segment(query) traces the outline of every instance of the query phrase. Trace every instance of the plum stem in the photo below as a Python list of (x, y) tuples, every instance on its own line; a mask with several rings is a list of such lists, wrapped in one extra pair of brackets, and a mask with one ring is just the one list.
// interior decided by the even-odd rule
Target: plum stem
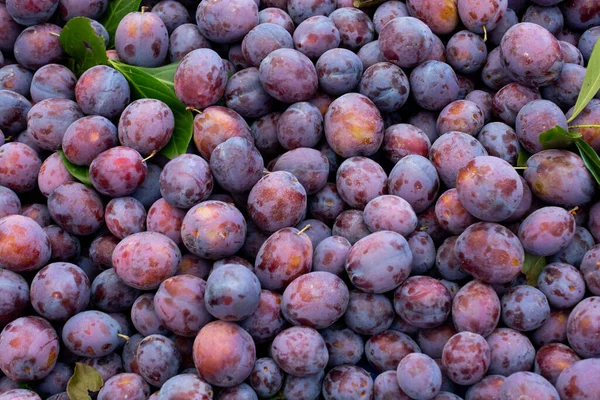
[(271, 173), (271, 172), (265, 169), (263, 171), (264, 176), (265, 175), (267, 175)]
[(195, 112), (199, 114), (203, 113), (199, 110), (191, 106), (189, 106), (185, 108), (187, 109), (185, 110), (190, 110)]
[(425, 231), (429, 228), (426, 224), (425, 226), (420, 227), (419, 230), (420, 231)]
[(297, 235), (300, 235), (306, 231), (311, 228), (311, 225), (309, 224), (307, 225), (298, 232), (297, 231)]
[(573, 215), (573, 216), (577, 214), (578, 209), (579, 211), (579, 206), (575, 206), (575, 207), (570, 210), (569, 209), (569, 214)]
[(529, 168), (526, 166), (519, 167), (521, 166), (515, 166), (514, 169), (517, 170), (526, 170)]
[(483, 41), (486, 42), (487, 42), (488, 37), (487, 36), (487, 29), (485, 25), (482, 26), (482, 27), (484, 35)]
[(141, 7), (141, 14), (144, 14), (149, 8), (148, 6), (145, 6)]
[(130, 339), (130, 337), (126, 335), (119, 333), (118, 332), (117, 336), (123, 339), (128, 343), (129, 343)]
[(149, 156), (143, 159), (143, 162), (145, 162), (150, 159), (154, 157), (157, 153), (157, 150), (153, 150)]
[(575, 125), (568, 127), (570, 128), (581, 129), (596, 128), (600, 128), (600, 125), (587, 125), (583, 124), (585, 125)]
[(60, 37), (60, 34), (59, 34), (55, 32), (49, 32), (49, 34), (53, 36)]

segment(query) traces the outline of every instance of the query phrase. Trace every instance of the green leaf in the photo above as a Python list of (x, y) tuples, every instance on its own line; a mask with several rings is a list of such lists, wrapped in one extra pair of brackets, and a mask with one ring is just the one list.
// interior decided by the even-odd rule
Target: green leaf
[(74, 373), (70, 378), (67, 385), (67, 394), (71, 400), (92, 400), (88, 392), (97, 392), (103, 387), (103, 381), (102, 377), (98, 371), (92, 367), (82, 363), (76, 362)]
[(545, 257), (541, 256), (536, 256), (526, 253), (525, 258), (523, 265), (522, 272), (527, 277), (527, 281), (530, 286), (537, 286), (537, 280), (542, 270), (547, 264)]
[(87, 185), (91, 186), (92, 184), (89, 174), (89, 167), (85, 166), (79, 166), (72, 163), (67, 159), (62, 150), (58, 150), (57, 152), (60, 156), (63, 163), (70, 174), (75, 178), (81, 182)]
[(598, 155), (592, 147), (586, 142), (582, 139), (578, 139), (574, 141), (576, 145), (579, 150), (581, 157), (585, 165), (590, 172), (594, 177), (597, 183), (600, 184), (600, 159)]
[(286, 398), (283, 393), (282, 391), (281, 391), (276, 394), (268, 399), (266, 400), (286, 400)]
[(123, 74), (130, 84), (133, 97), (137, 99), (144, 98), (150, 98), (160, 100), (170, 107), (174, 115), (175, 121), (175, 128), (171, 139), (165, 148), (162, 149), (159, 153), (170, 159), (186, 153), (189, 144), (193, 134), (193, 115), (178, 99), (172, 89), (160, 80), (151, 75), (144, 69), (128, 65), (120, 62), (110, 61), (111, 65)]
[(110, 0), (107, 9), (102, 18), (99, 22), (106, 28), (110, 36), (108, 48), (114, 48), (114, 38), (119, 23), (127, 13), (138, 11), (140, 8), (141, 0)]
[(531, 154), (521, 147), (518, 154), (517, 163), (517, 167), (524, 167), (527, 165), (527, 161), (531, 156)]
[(63, 49), (73, 60), (73, 71), (79, 76), (88, 69), (97, 65), (108, 65), (108, 59), (103, 38), (96, 35), (90, 23), (91, 19), (84, 17), (75, 17), (66, 23), (60, 35), (60, 44)]
[(592, 52), (587, 66), (586, 73), (579, 95), (571, 116), (568, 120), (569, 123), (574, 120), (587, 105), (600, 89), (600, 40), (596, 42), (596, 43)]
[(353, 6), (357, 8), (372, 7), (383, 3), (387, 0), (354, 0), (353, 2)]
[(572, 145), (575, 139), (580, 138), (581, 134), (574, 132), (570, 132), (561, 127), (558, 125), (544, 132), (539, 135), (539, 141), (543, 146), (544, 149), (566, 148)]
[(147, 73), (163, 83), (167, 86), (172, 90), (174, 90), (174, 78), (176, 70), (180, 62), (176, 62), (160, 67), (155, 68), (137, 67), (138, 69)]

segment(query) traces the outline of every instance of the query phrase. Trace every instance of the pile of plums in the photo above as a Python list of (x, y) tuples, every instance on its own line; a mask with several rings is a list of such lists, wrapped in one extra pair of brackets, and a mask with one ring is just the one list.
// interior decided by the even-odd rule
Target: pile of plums
[[(600, 94), (572, 119), (595, 43), (600, 37), (599, 0), (433, 0), (379, 1), (323, 0), (182, 0), (142, 1), (142, 8), (121, 18), (113, 38), (101, 21), (131, 2), (100, 0), (0, 0), (0, 400), (68, 399), (67, 384), (78, 362), (92, 367), (103, 377), (103, 388), (90, 395), (99, 400), (250, 400), (254, 399), (327, 400), (600, 400), (600, 243), (600, 200), (596, 181), (574, 148), (545, 149), (539, 134), (557, 125), (577, 133), (595, 150), (600, 152)], [(161, 81), (136, 82), (109, 65), (95, 65), (76, 77), (59, 40), (62, 27), (74, 17), (87, 17), (95, 33), (106, 41), (108, 59), (148, 69), (178, 62), (172, 83), (162, 69)], [(193, 129), (152, 93), (169, 88), (193, 116)], [(186, 129), (194, 133), (186, 153), (168, 159), (160, 151), (174, 142), (185, 149)]]

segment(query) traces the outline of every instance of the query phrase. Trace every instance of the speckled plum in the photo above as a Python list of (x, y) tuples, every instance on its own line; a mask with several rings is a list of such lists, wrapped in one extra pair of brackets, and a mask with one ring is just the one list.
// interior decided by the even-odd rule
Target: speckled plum
[(62, 138), (62, 148), (67, 159), (75, 165), (87, 166), (101, 153), (118, 144), (117, 129), (111, 121), (101, 116), (89, 116), (80, 118), (68, 126)]
[(41, 172), (42, 163), (40, 158), (34, 149), (23, 143), (17, 142), (10, 142), (0, 146), (0, 185), (1, 185), (17, 193), (29, 192), (35, 188), (38, 180), (37, 175)]
[(220, 144), (232, 137), (242, 137), (253, 143), (254, 141), (253, 136), (248, 125), (241, 115), (234, 111), (228, 108), (220, 106), (212, 106), (204, 109), (202, 113), (197, 114), (194, 119), (194, 128), (193, 139), (197, 149), (200, 154), (205, 160), (209, 161), (213, 150)]
[(361, 155), (369, 156), (375, 153), (383, 141), (384, 124), (380, 113), (375, 104), (366, 96), (355, 93), (347, 93), (334, 100), (329, 107), (324, 119), (324, 131), (328, 143), (337, 154), (343, 157), (349, 157)]
[(262, 61), (273, 51), (282, 48), (293, 48), (294, 45), (291, 34), (285, 29), (278, 25), (270, 23), (261, 23), (248, 32), (245, 36), (242, 42), (242, 51), (247, 61), (254, 67), (259, 67)]
[(264, 343), (272, 339), (277, 334), (283, 330), (287, 323), (283, 315), (281, 307), (281, 295), (277, 293), (266, 290), (262, 290), (260, 296), (260, 300), (257, 308), (249, 317), (238, 324), (247, 331), (252, 337), (256, 343)]
[(527, 336), (515, 330), (507, 328), (500, 328), (493, 331), (486, 339), (490, 348), (491, 353), (491, 357), (488, 374), (495, 374), (504, 376), (508, 376), (519, 371), (527, 371), (531, 370), (534, 362), (536, 351)]
[(200, 109), (213, 105), (221, 98), (225, 91), (227, 80), (227, 73), (221, 57), (214, 51), (208, 48), (200, 48), (189, 52), (183, 59), (178, 66), (174, 78), (174, 87), (175, 93), (180, 101), (185, 105)]
[(394, 311), (390, 300), (382, 294), (372, 294), (354, 290), (350, 292), (350, 298), (347, 311), (344, 315), (344, 321), (349, 328), (358, 333), (364, 335), (374, 335), (382, 332), (388, 329), (392, 325), (394, 318)]
[(55, 189), (48, 197), (48, 209), (53, 219), (57, 224), (70, 233), (78, 235), (88, 235), (96, 231), (101, 226), (104, 221), (104, 207), (101, 199), (97, 192), (90, 188), (78, 182), (66, 182)]
[(539, 374), (549, 381), (552, 385), (557, 385), (557, 380), (563, 371), (580, 360), (580, 357), (569, 347), (563, 344), (557, 343), (551, 343), (540, 348), (535, 357), (534, 372)]
[(251, 336), (236, 324), (222, 321), (216, 321), (210, 323), (201, 329), (194, 342), (193, 352), (195, 365), (201, 378), (212, 384), (224, 387), (232, 387), (242, 382), (251, 374), (256, 358), (255, 346)]
[(317, 107), (308, 102), (298, 102), (290, 106), (282, 113), (277, 121), (277, 137), (279, 142), (283, 148), (290, 150), (302, 147), (313, 147), (318, 143), (322, 136), (323, 130), (323, 116)]
[(567, 324), (567, 334), (568, 342), (573, 350), (574, 350), (583, 358), (599, 357), (600, 351), (600, 347), (597, 339), (600, 328), (600, 297), (588, 297), (582, 301), (574, 308), (569, 316)]
[(463, 24), (471, 31), (475, 33), (483, 33), (485, 29), (492, 30), (498, 25), (507, 9), (508, 5), (507, 0), (487, 0), (483, 1), (471, 0), (462, 0), (458, 2), (458, 13)]
[(75, 315), (68, 320), (65, 324), (62, 331), (62, 342), (68, 350), (77, 355), (84, 357), (98, 358), (112, 353), (116, 348), (121, 339), (117, 336), (121, 329), (117, 321), (105, 313), (98, 311), (85, 311)]
[[(351, 7), (342, 7), (332, 12), (329, 17), (334, 23), (340, 34), (342, 46), (355, 51), (359, 48), (375, 39), (375, 28), (373, 22), (367, 14), (357, 8)], [(340, 4), (338, 1), (338, 8)]]
[(381, 30), (379, 38), (379, 46), (385, 58), (389, 61), (403, 68), (413, 68), (425, 61), (430, 54), (433, 48), (433, 34), (431, 30), (425, 23), (414, 17), (397, 17), (386, 24)]
[(527, 168), (523, 175), (533, 193), (541, 200), (554, 205), (569, 207), (581, 205), (591, 200), (595, 193), (595, 187), (592, 176), (585, 167), (581, 158), (570, 151), (555, 149), (551, 150), (545, 150), (535, 154), (527, 160)]
[(396, 370), (399, 364), (407, 355), (422, 352), (416, 342), (406, 334), (395, 330), (387, 330), (383, 332), (375, 334), (368, 339), (365, 345), (365, 354), (368, 361), (376, 371), (381, 372)]
[(145, 208), (139, 201), (132, 197), (119, 197), (111, 200), (107, 205), (105, 211), (105, 223), (112, 234), (120, 239), (132, 234), (140, 232), (145, 230), (146, 212)]
[(338, 47), (340, 43), (340, 33), (330, 18), (319, 15), (310, 17), (300, 23), (293, 32), (293, 43), (295, 48), (309, 58), (314, 59), (318, 58), (327, 51)]
[(539, 135), (543, 132), (556, 126), (561, 126), (564, 130), (568, 129), (566, 117), (560, 108), (555, 104), (547, 100), (534, 100), (522, 107), (518, 114), (516, 119), (515, 130), (518, 138), (523, 147), (530, 153), (536, 153), (542, 151), (543, 147), (539, 140)]
[(453, 101), (458, 99), (459, 93), (459, 84), (456, 74), (450, 65), (440, 61), (430, 60), (422, 63), (412, 70), (409, 78), (410, 86), (412, 95), (418, 105), (427, 110), (436, 111), (440, 110)]
[(392, 195), (383, 195), (372, 199), (367, 204), (364, 209), (364, 219), (366, 224), (372, 232), (385, 230), (389, 231), (393, 231), (402, 235), (407, 236), (414, 231), (417, 225), (417, 217), (409, 203), (400, 197)]
[(466, 133), (458, 132), (449, 132), (441, 136), (432, 144), (429, 156), (431, 161), (437, 170), (443, 182), (450, 188), (456, 187), (456, 182), (460, 169), (466, 166), (469, 162), (477, 157), (487, 155), (485, 148), (474, 138)]
[(176, 334), (188, 337), (194, 337), (203, 326), (210, 322), (212, 318), (209, 314), (204, 304), (206, 282), (202, 279), (191, 275), (179, 275), (169, 278), (161, 283), (154, 297), (154, 308), (158, 317), (164, 326)]
[(282, 310), (286, 319), (295, 325), (307, 326), (317, 329), (327, 328), (340, 318), (347, 310), (349, 299), (349, 293), (346, 284), (336, 275), (326, 272), (311, 272), (295, 279), (285, 290), (282, 297)]
[(337, 399), (372, 398), (373, 392), (373, 380), (370, 374), (365, 370), (355, 365), (342, 365), (330, 370), (324, 379), (322, 392), (325, 399), (330, 400)]
[(5, 326), (5, 325), (21, 316), (30, 302), (29, 297), (29, 285), (21, 275), (4, 268), (0, 270), (0, 286), (2, 289), (2, 297), (0, 301), (0, 326)]
[(109, 119), (117, 118), (130, 102), (130, 90), (129, 85), (125, 77), (119, 71), (104, 65), (99, 65), (89, 69), (82, 74), (75, 87), (75, 98), (82, 111), (86, 114), (91, 115), (100, 115)]
[(514, 279), (521, 271), (524, 260), (524, 250), (517, 236), (508, 229), (498, 224), (486, 222), (481, 222), (472, 225), (463, 232), (456, 241), (455, 249), (457, 258), (462, 268), (474, 277), (486, 283), (507, 283)]
[(566, 368), (559, 376), (556, 382), (556, 388), (561, 397), (567, 398), (571, 397), (575, 399), (590, 400), (596, 397), (600, 396), (600, 391), (598, 387), (596, 378), (600, 368), (600, 364), (597, 358), (591, 358), (584, 360), (578, 361)]
[(198, 7), (196, 13), (196, 21), (203, 36), (216, 43), (232, 43), (240, 41), (253, 28), (259, 23), (258, 10), (257, 3), (253, 0), (236, 0), (232, 2), (228, 0), (214, 0), (216, 1), (202, 2)]
[(574, 237), (576, 224), (573, 215), (563, 208), (559, 207), (542, 207), (526, 217), (519, 227), (519, 237), (525, 250), (529, 253), (541, 256), (547, 256), (558, 252), (564, 249), (570, 244)]
[(459, 169), (456, 181), (457, 194), (461, 203), (470, 214), (482, 220), (494, 222), (505, 220), (515, 212), (523, 197), (523, 183), (518, 174), (510, 164), (500, 158), (491, 156), (479, 156), (471, 160), (463, 167)]
[(491, 286), (476, 280), (468, 283), (459, 290), (454, 297), (452, 305), (452, 319), (457, 330), (460, 331), (467, 331), (479, 334), (486, 338), (496, 327), (500, 318), (500, 301), (496, 293)]
[(274, 360), (282, 370), (291, 375), (300, 377), (304, 377), (315, 374), (322, 370), (326, 367), (328, 360), (328, 354), (325, 342), (317, 330), (307, 327), (300, 327), (296, 326), (287, 329), (278, 334), (273, 341), (271, 345), (270, 351)]
[(242, 70), (232, 75), (228, 80), (224, 95), (227, 107), (238, 113), (243, 117), (250, 118), (258, 118), (266, 115), (273, 110), (276, 101), (265, 91), (260, 81), (260, 74), (258, 68), (251, 67)]
[[(510, 77), (517, 82), (527, 86), (537, 87), (547, 85), (559, 77), (563, 67), (563, 58), (558, 41), (551, 33), (539, 25), (528, 22), (522, 22), (510, 28), (505, 34), (500, 45), (500, 58)], [(535, 59), (531, 58), (535, 53)]]
[[(308, 100), (313, 97), (317, 90), (318, 86), (318, 79), (316, 69), (309, 58), (297, 50), (286, 48), (281, 48), (272, 52), (265, 57), (260, 64), (260, 79), (266, 92), (277, 100), (287, 103), (291, 103)], [(290, 76), (296, 76), (294, 80), (289, 79)]]
[(437, 130), (440, 135), (453, 131), (457, 131), (476, 136), (484, 125), (484, 116), (483, 112), (478, 105), (471, 101), (467, 100), (456, 100), (445, 107), (439, 114), (437, 122)]
[(169, 44), (169, 33), (164, 23), (157, 13), (151, 12), (131, 12), (125, 16), (120, 20), (114, 36), (115, 44), (115, 48), (120, 59), (127, 64), (144, 67), (156, 67), (161, 65), (167, 57), (167, 52)]
[(444, 347), (442, 358), (442, 365), (447, 376), (454, 382), (461, 385), (471, 385), (481, 380), (485, 375), (491, 362), (490, 349), (485, 339), (481, 336), (477, 334), (469, 332), (460, 332), (450, 338)]
[(373, 101), (380, 111), (387, 112), (397, 111), (405, 104), (408, 99), (410, 91), (408, 78), (401, 68), (389, 62), (379, 62), (366, 68), (360, 81), (359, 88), (360, 93), (366, 96)]
[(207, 199), (211, 193), (213, 188), (213, 179), (209, 165), (203, 158), (193, 154), (183, 154), (173, 159), (165, 165), (160, 175), (159, 185), (161, 194), (166, 202), (175, 207), (187, 209)]
[(271, 290), (279, 290), (283, 289), (296, 278), (307, 273), (311, 270), (313, 253), (312, 244), (310, 238), (305, 234), (299, 234), (300, 231), (294, 228), (284, 228), (272, 234), (263, 244), (256, 257), (255, 266), (255, 273), (259, 280), (263, 288)]
[(38, 272), (31, 283), (30, 297), (32, 305), (38, 314), (50, 320), (65, 320), (82, 311), (87, 307), (90, 300), (90, 282), (84, 271), (75, 265), (70, 263), (57, 262), (48, 265)]
[(0, 114), (0, 129), (3, 131), (4, 135), (15, 135), (25, 130), (27, 126), (27, 115), (32, 106), (30, 102), (23, 96), (11, 90), (0, 90), (0, 110), (2, 111)]
[(26, 382), (44, 378), (54, 369), (59, 351), (59, 341), (55, 331), (50, 323), (43, 318), (29, 316), (15, 319), (4, 328), (0, 337), (0, 368), (5, 375), (13, 381)]
[(157, 288), (163, 280), (174, 275), (181, 260), (181, 252), (175, 243), (164, 235), (154, 232), (140, 232), (127, 237), (120, 242), (114, 250), (112, 258), (115, 271), (120, 278), (128, 285), (138, 289), (147, 290)]
[(246, 222), (242, 214), (236, 207), (221, 201), (206, 201), (196, 205), (189, 210), (184, 218), (181, 228), (181, 234), (184, 245), (193, 253), (201, 257), (211, 259), (217, 259), (233, 255), (242, 247), (246, 236)]
[(264, 231), (271, 233), (283, 228), (295, 225), (301, 221), (305, 212), (307, 204), (307, 198), (305, 189), (298, 180), (290, 173), (286, 171), (277, 171), (266, 175), (257, 182), (250, 192), (248, 199), (248, 212), (250, 217), (255, 224)]
[(447, 318), (451, 310), (452, 299), (450, 294), (446, 287), (438, 280), (427, 276), (415, 276), (407, 279), (394, 293), (394, 307), (397, 314), (410, 324), (422, 328), (432, 328), (441, 325)]
[(345, 267), (351, 281), (357, 288), (370, 293), (383, 293), (395, 289), (409, 276), (412, 260), (412, 254), (406, 240), (402, 235), (391, 231), (379, 231), (364, 238), (355, 243), (349, 252)]
[(518, 285), (511, 289), (503, 295), (501, 300), (502, 308), (502, 321), (510, 328), (521, 331), (530, 331), (540, 327), (550, 315), (550, 307), (547, 299), (541, 291), (531, 286), (525, 285)]
[(38, 25), (30, 26), (21, 32), (15, 41), (13, 50), (15, 59), (21, 66), (34, 71), (48, 64), (57, 63), (63, 57), (64, 53), (59, 41), (59, 37), (62, 30), (60, 27), (51, 23), (43, 23)]
[(334, 367), (345, 364), (356, 364), (362, 358), (364, 351), (364, 345), (362, 337), (351, 329), (349, 328), (338, 328), (334, 326), (330, 328), (322, 330), (320, 333), (325, 341), (329, 355), (328, 367)]

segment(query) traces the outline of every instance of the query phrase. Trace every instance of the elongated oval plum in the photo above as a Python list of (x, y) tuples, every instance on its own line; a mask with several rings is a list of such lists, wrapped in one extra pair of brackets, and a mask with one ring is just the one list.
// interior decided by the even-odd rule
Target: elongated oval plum
[(307, 273), (311, 270), (313, 251), (312, 244), (308, 236), (294, 228), (283, 228), (270, 236), (262, 245), (256, 257), (255, 266), (255, 273), (261, 284), (262, 288), (272, 290), (279, 290), (283, 289), (296, 278)]

